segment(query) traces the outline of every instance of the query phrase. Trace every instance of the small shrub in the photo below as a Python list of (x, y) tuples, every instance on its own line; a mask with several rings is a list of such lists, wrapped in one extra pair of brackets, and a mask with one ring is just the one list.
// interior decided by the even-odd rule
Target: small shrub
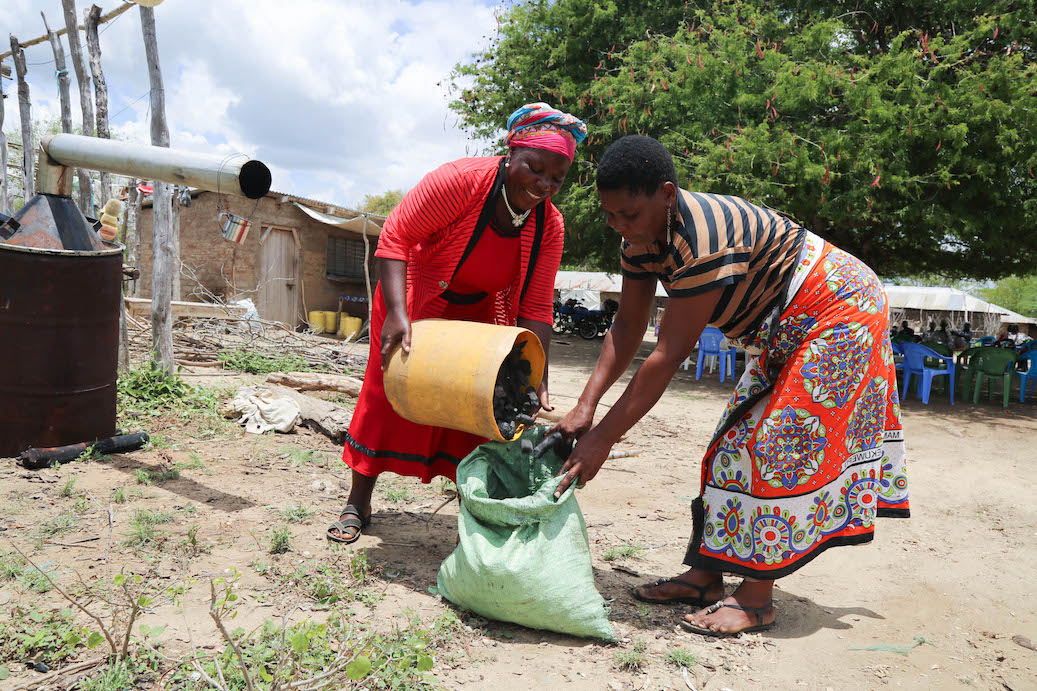
[(64, 498), (72, 498), (75, 494), (74, 489), (77, 479), (77, 475), (73, 474), (68, 477), (68, 478), (60, 491), (60, 496)]
[(286, 525), (280, 528), (274, 529), (271, 539), (270, 554), (282, 554), (290, 551), (292, 535), (289, 527)]
[(149, 486), (153, 484), (153, 476), (149, 471), (142, 469), (137, 469), (135, 474), (136, 484)]
[(117, 504), (122, 504), (126, 503), (126, 496), (125, 491), (123, 487), (119, 487), (114, 490), (113, 494), (112, 501)]

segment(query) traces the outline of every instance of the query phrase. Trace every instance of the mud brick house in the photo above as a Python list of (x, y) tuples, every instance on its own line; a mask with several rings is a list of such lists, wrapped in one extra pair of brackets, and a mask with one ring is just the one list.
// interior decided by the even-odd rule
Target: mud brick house
[[(338, 310), (340, 296), (364, 299), (342, 301), (343, 312), (362, 318), (367, 316), (365, 273), (365, 234), (371, 285), (376, 284), (374, 253), (384, 217), (361, 213), (319, 201), (273, 191), (256, 202), (203, 191), (191, 191), (191, 204), (180, 208), (181, 291), (179, 299), (189, 301), (229, 301), (251, 298), (261, 318), (296, 327), (303, 323), (309, 310)], [(150, 297), (152, 256), (151, 248), (153, 213), (150, 199), (145, 202), (141, 213), (142, 249), (140, 297)], [(219, 222), (220, 211), (228, 211), (253, 221), (246, 238), (241, 244), (224, 239)]]

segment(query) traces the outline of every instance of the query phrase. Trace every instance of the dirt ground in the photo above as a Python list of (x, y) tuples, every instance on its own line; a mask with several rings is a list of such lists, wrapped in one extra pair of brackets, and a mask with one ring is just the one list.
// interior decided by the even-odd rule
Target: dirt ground
[[(442, 687), (484, 689), (763, 689), (1037, 689), (1037, 652), (1021, 642), (1037, 640), (1037, 602), (1032, 593), (1037, 560), (1037, 404), (1013, 402), (1007, 412), (995, 403), (949, 406), (939, 394), (928, 407), (911, 395), (903, 405), (913, 517), (880, 520), (873, 544), (831, 550), (780, 583), (776, 596), (778, 627), (764, 634), (716, 641), (683, 632), (676, 624), (685, 608), (640, 605), (629, 594), (634, 584), (678, 574), (690, 531), (690, 503), (696, 494), (700, 458), (732, 386), (709, 373), (695, 382), (694, 367), (679, 373), (660, 402), (618, 448), (642, 450), (638, 457), (611, 461), (578, 496), (588, 524), (597, 586), (610, 605), (620, 644), (612, 646), (465, 616), (463, 631), (437, 655), (433, 673)], [(450, 496), (446, 488), (406, 478), (384, 478), (376, 491), (374, 523), (357, 545), (335, 552), (325, 543), (324, 530), (344, 503), (349, 483), (339, 447), (307, 429), (290, 435), (247, 435), (239, 427), (165, 421), (162, 447), (33, 473), (0, 459), (0, 552), (18, 544), (66, 585), (149, 563), (169, 582), (192, 577), (181, 608), (166, 603), (144, 618), (146, 625), (167, 624), (160, 641), (170, 659), (221, 644), (208, 616), (208, 576), (233, 567), (241, 572), (238, 626), (247, 630), (282, 614), (296, 620), (326, 617), (329, 609), (273, 573), (319, 563), (342, 569), (355, 550), (365, 550), (377, 596), (351, 603), (356, 615), (376, 626), (414, 616), (430, 623), (450, 607), (429, 592), (441, 562), (455, 546), (457, 504), (451, 501), (434, 516), (432, 511)], [(600, 343), (566, 338), (553, 342), (551, 384), (555, 405), (570, 408), (594, 364)], [(171, 511), (175, 517), (152, 546), (134, 550), (121, 542), (137, 509)], [(9, 580), (0, 584), (0, 616), (16, 607), (61, 608), (56, 592), (38, 595)], [(311, 507), (314, 514), (291, 525), (291, 552), (269, 555), (271, 532), (283, 523), (277, 512), (291, 505)], [(70, 511), (86, 490), (97, 502), (79, 500), (76, 524), (41, 541), (39, 526)], [(189, 374), (190, 383), (228, 387), (259, 378), (208, 371)], [(136, 484), (137, 470), (157, 471), (181, 464), (180, 477), (150, 486)], [(639, 672), (618, 669), (616, 657), (646, 643), (646, 666)], [(686, 678), (665, 657), (674, 649), (691, 652), (698, 660)], [(107, 561), (108, 501), (121, 486), (128, 503), (114, 506), (113, 541)], [(10, 680), (0, 682), (0, 691), (28, 682), (36, 673), (12, 663)], [(905, 655), (854, 647), (913, 643), (918, 636), (926, 641)], [(625, 544), (643, 548), (633, 557), (606, 562), (602, 553)], [(196, 525), (197, 550), (174, 549)], [(68, 497), (61, 493), (73, 473), (77, 481)], [(604, 400), (613, 402), (626, 378)]]

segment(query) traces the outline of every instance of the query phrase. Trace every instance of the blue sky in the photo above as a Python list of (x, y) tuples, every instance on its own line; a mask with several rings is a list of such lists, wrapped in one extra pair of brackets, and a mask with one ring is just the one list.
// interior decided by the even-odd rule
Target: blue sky
[[(267, 163), (274, 172), (274, 189), (351, 206), (368, 194), (412, 186), (427, 171), (441, 163), (474, 153), (486, 144), (468, 139), (447, 107), (446, 77), (453, 65), (486, 45), (501, 3), (482, 0), (292, 0), (166, 0), (155, 9), (172, 147), (217, 153), (243, 152)], [(129, 139), (148, 142), (148, 82), (138, 11), (134, 8), (102, 28), (100, 38), (113, 130)], [(64, 26), (60, 0), (3, 0), (0, 4), (0, 27), (25, 41), (43, 34), (42, 9), (52, 28)], [(44, 43), (26, 49), (34, 119), (56, 118), (59, 111), (52, 50)], [(17, 100), (13, 81), (5, 80), (5, 132), (18, 127)], [(73, 122), (80, 123), (78, 90), (72, 75)], [(98, 1), (105, 13), (121, 4), (116, 0)], [(92, 3), (76, 0), (80, 14)]]

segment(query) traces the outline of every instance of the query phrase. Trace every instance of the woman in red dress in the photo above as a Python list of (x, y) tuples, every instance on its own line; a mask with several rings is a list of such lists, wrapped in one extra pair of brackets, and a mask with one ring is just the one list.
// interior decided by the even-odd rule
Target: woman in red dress
[[(353, 543), (370, 522), (372, 492), (379, 474), (385, 471), (421, 478), (427, 484), (438, 475), (454, 479), (458, 462), (486, 439), (468, 433), (413, 423), (397, 415), (384, 395), (383, 372), (391, 353), (398, 345), (409, 353), (411, 320), (439, 318), (518, 326), (534, 331), (548, 352), (551, 334), (554, 279), (561, 260), (564, 228), (562, 216), (549, 199), (560, 189), (574, 156), (576, 145), (586, 137), (586, 127), (580, 120), (540, 102), (521, 107), (508, 119), (507, 156), (466, 158), (448, 163), (427, 174), (388, 216), (376, 250), (381, 278), (372, 304), (370, 356), (360, 397), (346, 440), (343, 458), (352, 470), (351, 493), (338, 521), (329, 527), (326, 537), (333, 542)], [(541, 406), (549, 410), (547, 367), (538, 393)]]

